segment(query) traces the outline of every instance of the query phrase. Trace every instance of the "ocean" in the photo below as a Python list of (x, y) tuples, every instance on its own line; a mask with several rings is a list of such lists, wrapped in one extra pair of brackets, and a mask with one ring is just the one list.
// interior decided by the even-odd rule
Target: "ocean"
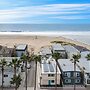
[(62, 31), (60, 32), (67, 31), (90, 31), (90, 24), (0, 24), (0, 32), (45, 32), (49, 31), (50, 32), (55, 31), (57, 32), (60, 31), (58, 32)]

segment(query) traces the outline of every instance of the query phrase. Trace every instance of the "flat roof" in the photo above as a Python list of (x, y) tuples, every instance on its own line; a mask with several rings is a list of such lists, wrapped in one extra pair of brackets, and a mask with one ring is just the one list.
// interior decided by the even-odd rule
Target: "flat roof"
[(25, 50), (27, 46), (26, 44), (20, 44), (16, 46), (16, 50)]
[(79, 52), (76, 48), (70, 45), (66, 45), (64, 46), (63, 46), (66, 51), (69, 52)]
[(90, 51), (85, 51), (81, 52), (81, 58), (84, 58), (88, 55), (86, 54), (90, 54)]
[(41, 48), (40, 51), (40, 55), (52, 54), (51, 50), (49, 49), (51, 48)]
[(53, 50), (65, 50), (61, 44), (53, 44), (52, 46)]
[(90, 74), (90, 60), (88, 60), (84, 57), (88, 56), (86, 55), (90, 53), (89, 51), (83, 51), (85, 52), (81, 52), (81, 58), (79, 60), (78, 64), (85, 72), (89, 72)]
[[(62, 71), (74, 71), (74, 63), (71, 62), (70, 59), (59, 59), (58, 62), (60, 67)], [(80, 71), (81, 70), (77, 67), (79, 66), (76, 66), (76, 71)]]
[[(48, 64), (50, 63), (44, 63), (40, 65), (43, 67), (41, 67), (42, 69), (42, 73), (45, 74), (55, 74), (56, 72), (55, 66), (57, 66), (53, 63)], [(57, 69), (58, 72), (56, 73), (60, 74), (60, 71), (58, 67), (57, 68)]]
[(90, 51), (90, 50), (82, 46), (75, 45), (73, 46), (81, 52), (86, 51)]

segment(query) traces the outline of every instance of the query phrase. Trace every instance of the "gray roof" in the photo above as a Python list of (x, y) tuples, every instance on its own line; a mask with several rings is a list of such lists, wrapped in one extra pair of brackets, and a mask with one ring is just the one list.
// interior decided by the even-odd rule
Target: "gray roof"
[(84, 57), (88, 56), (86, 55), (90, 53), (90, 51), (83, 51), (85, 52), (81, 52), (81, 58), (79, 60), (78, 65), (83, 69), (84, 69), (85, 72), (89, 72), (90, 74), (90, 60), (88, 60)]
[(52, 44), (52, 49), (55, 50), (65, 50), (61, 44), (54, 44), (53, 46)]
[(66, 51), (69, 52), (79, 52), (76, 48), (70, 45), (66, 45), (64, 46), (63, 46)]
[(51, 48), (41, 48), (40, 53), (40, 55), (52, 54), (51, 50), (49, 49)]
[(90, 51), (85, 51), (81, 52), (81, 58), (84, 58), (88, 55), (86, 54), (90, 54)]
[[(70, 59), (59, 59), (58, 62), (60, 66), (60, 67), (62, 70), (63, 71), (74, 71), (74, 63), (71, 62)], [(76, 71), (80, 71), (80, 70), (76, 65)]]
[(16, 50), (25, 50), (27, 46), (26, 44), (20, 44), (16, 46)]

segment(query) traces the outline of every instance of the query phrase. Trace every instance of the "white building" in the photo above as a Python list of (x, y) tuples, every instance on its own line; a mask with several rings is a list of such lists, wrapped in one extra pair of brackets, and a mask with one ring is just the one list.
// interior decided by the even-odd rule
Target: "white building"
[[(3, 83), (5, 88), (6, 87), (12, 86), (10, 83), (11, 79), (13, 76), (14, 72), (12, 67), (10, 67), (6, 66), (4, 69), (4, 83)], [(17, 58), (19, 61), (20, 57), (0, 57), (0, 61), (1, 59), (5, 59), (7, 62), (8, 65), (9, 63), (9, 62), (13, 61), (11, 60)], [(0, 69), (0, 87), (2, 83), (2, 76), (1, 67)], [(17, 74), (20, 73), (21, 70), (19, 69), (17, 69)]]
[(53, 53), (57, 52), (61, 54), (62, 54), (62, 58), (66, 58), (66, 51), (61, 44), (53, 44), (52, 47), (52, 51)]
[(16, 55), (19, 57), (21, 57), (22, 54), (25, 54), (26, 56), (27, 52), (27, 45), (25, 44), (20, 44), (16, 46)]
[(81, 52), (81, 57), (78, 63), (78, 64), (80, 68), (84, 73), (84, 85), (87, 85), (85, 86), (90, 85), (90, 60), (88, 60), (84, 57), (88, 56), (86, 55), (90, 53), (90, 51), (83, 51), (85, 52)]
[(82, 83), (81, 71), (80, 70), (77, 65), (76, 68), (76, 76), (74, 81), (74, 77), (75, 73), (74, 68), (74, 63), (71, 62), (70, 59), (59, 59), (58, 62), (59, 69), (61, 70), (62, 84), (65, 85), (74, 85), (74, 83), (77, 85), (81, 85)]
[[(49, 87), (47, 86), (51, 87), (55, 86), (55, 79), (56, 75), (55, 77), (56, 69), (55, 70), (56, 65), (55, 62), (53, 63), (47, 63), (41, 64), (41, 68), (40, 79), (40, 86), (43, 87), (47, 87), (45, 86)], [(58, 67), (57, 68), (57, 86), (60, 86), (60, 74), (61, 74)]]
[(63, 46), (66, 51), (67, 55), (68, 58), (71, 59), (72, 59), (73, 54), (77, 54), (76, 55), (81, 53), (74, 47), (70, 45), (66, 45), (64, 46)]

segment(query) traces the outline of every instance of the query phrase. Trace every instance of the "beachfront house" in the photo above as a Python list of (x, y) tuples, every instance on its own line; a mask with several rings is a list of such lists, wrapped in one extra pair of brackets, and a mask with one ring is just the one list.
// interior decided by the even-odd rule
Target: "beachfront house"
[[(45, 63), (41, 64), (41, 73), (39, 70), (40, 74), (40, 86), (43, 87), (55, 87), (55, 78), (56, 68), (55, 70), (56, 64), (54, 63), (49, 62), (51, 63)], [(60, 84), (60, 73), (61, 75), (59, 68), (57, 66), (58, 71), (57, 69), (57, 85), (59, 88)]]
[(67, 58), (66, 51), (61, 44), (54, 44), (50, 47), (52, 47), (52, 51), (53, 53), (57, 52), (61, 54), (62, 56), (62, 58)]
[(0, 46), (0, 57), (11, 57), (12, 55), (13, 48), (9, 48), (5, 46)]
[(74, 63), (71, 62), (70, 59), (59, 59), (57, 63), (59, 68), (61, 72), (61, 79), (62, 85), (74, 85), (74, 83), (77, 85), (82, 85), (82, 74), (79, 68), (77, 66), (76, 69), (76, 76), (74, 80), (74, 76), (75, 73), (74, 68)]
[(77, 54), (76, 55), (81, 53), (73, 46), (69, 45), (64, 45), (66, 46), (63, 46), (66, 51), (67, 55), (68, 60), (69, 59), (72, 59), (73, 54)]
[(48, 47), (44, 47), (42, 48), (41, 48), (39, 53), (43, 58), (45, 56), (50, 57), (52, 54), (51, 49)]
[[(3, 82), (4, 86), (5, 87), (9, 87), (14, 86), (10, 84), (11, 78), (13, 77), (14, 73), (13, 68), (8, 66), (7, 65), (4, 69), (4, 84)], [(13, 58), (14, 59), (17, 58), (19, 61), (20, 57), (4, 57), (0, 57), (0, 61), (1, 59), (5, 59), (9, 65), (9, 62), (11, 62)], [(2, 84), (2, 79), (1, 66), (0, 69), (0, 87)], [(17, 68), (17, 73), (18, 75), (21, 71), (21, 69)]]
[(16, 53), (17, 57), (21, 57), (23, 53), (24, 54), (26, 55), (27, 53), (27, 45), (25, 44), (20, 44), (16, 46)]
[(85, 51), (81, 53), (81, 57), (78, 63), (79, 68), (83, 71), (84, 75), (84, 79), (83, 84), (86, 86), (90, 85), (90, 60), (88, 60), (84, 57), (88, 56), (86, 55), (90, 53), (90, 51)]

